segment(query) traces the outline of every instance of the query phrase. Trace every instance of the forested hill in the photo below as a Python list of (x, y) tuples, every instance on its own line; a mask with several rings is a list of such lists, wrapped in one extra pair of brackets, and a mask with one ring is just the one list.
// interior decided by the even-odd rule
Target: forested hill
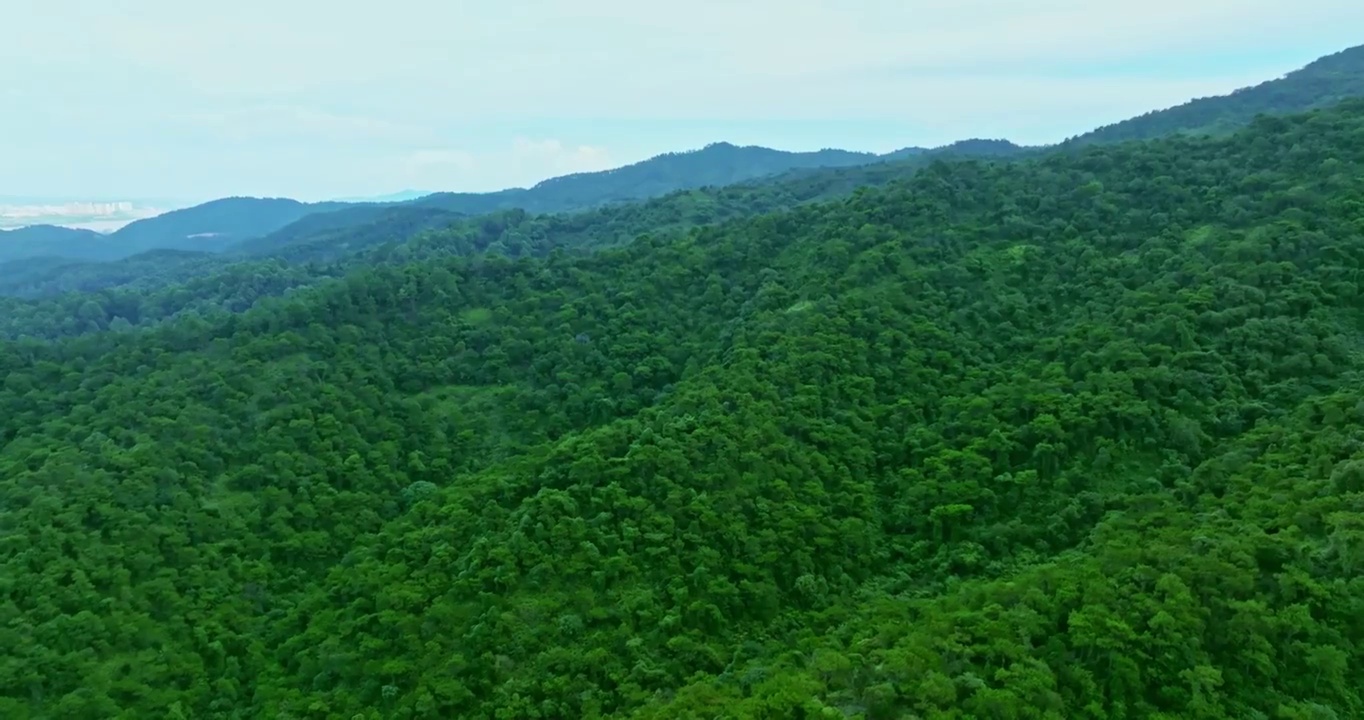
[(0, 262), (11, 262), (34, 258), (57, 258), (69, 261), (111, 261), (153, 250), (219, 251), (242, 240), (275, 231), (311, 213), (324, 212), (346, 207), (343, 203), (302, 203), (291, 199), (234, 197), (221, 199), (135, 221), (112, 233), (104, 234), (86, 230), (42, 226), (0, 232)]
[[(734, 183), (780, 173), (797, 168), (840, 167), (877, 162), (879, 155), (839, 150), (793, 152), (717, 143), (693, 152), (670, 153), (612, 170), (553, 178), (528, 189), (512, 189), (489, 193), (435, 193), (404, 202), (352, 203), (305, 203), (283, 198), (225, 198), (137, 221), (111, 234), (86, 233), (81, 242), (67, 242), (66, 234), (21, 237), (8, 233), (0, 234), (0, 262), (47, 256), (86, 261), (110, 261), (157, 249), (215, 252), (233, 249), (240, 255), (259, 255), (307, 236), (316, 243), (320, 237), (390, 220), (397, 226), (414, 226), (443, 213), (447, 223), (461, 216), (518, 208), (534, 212), (558, 212), (587, 209), (615, 202), (644, 199), (683, 189)], [(898, 158), (919, 151), (911, 148), (891, 154)]]
[[(0, 295), (31, 299), (67, 295), (36, 303), (0, 299), (0, 336), (54, 336), (151, 323), (187, 309), (247, 308), (257, 298), (333, 276), (351, 267), (403, 258), (414, 260), (434, 254), (498, 251), (512, 255), (548, 253), (551, 249), (590, 249), (626, 243), (645, 233), (669, 232), (847, 195), (860, 187), (880, 186), (902, 179), (934, 159), (972, 157), (995, 158), (1018, 154), (1020, 147), (1002, 140), (971, 140), (921, 152), (901, 151), (894, 161), (835, 168), (807, 168), (742, 183), (680, 191), (642, 202), (609, 205), (586, 212), (535, 215), (514, 208), (471, 218), (432, 206), (405, 205), (382, 208), (357, 207), (310, 215), (268, 236), (240, 244), (225, 254), (150, 252), (108, 263), (55, 262), (46, 258), (0, 264)], [(409, 244), (396, 250), (385, 246)]]
[(0, 341), (0, 716), (19, 718), (1024, 718), (1358, 718), (1364, 707), (1364, 397), (1359, 199), (1364, 196), (1364, 102), (1306, 115), (1262, 118), (1236, 135), (1097, 147), (1020, 163), (935, 162), (903, 184), (576, 257), (453, 257), (364, 269), (237, 314), (51, 343)]
[[(732, 202), (734, 186), (774, 185), (761, 190), (741, 186), (740, 193), (749, 197), (786, 198), (788, 205), (814, 198), (831, 198), (860, 186), (881, 184), (904, 177), (936, 157), (1019, 157), (1042, 153), (1054, 148), (1023, 148), (1006, 141), (973, 139), (930, 150), (911, 147), (880, 156), (836, 150), (796, 153), (718, 143), (697, 151), (667, 154), (615, 170), (555, 178), (531, 188), (488, 193), (438, 193), (401, 203), (303, 205), (289, 200), (227, 199), (128, 226), (123, 236), (58, 243), (67, 257), (87, 258), (85, 262), (54, 262), (51, 244), (5, 242), (14, 239), (0, 234), (0, 263), (7, 257), (37, 258), (0, 264), (0, 295), (35, 298), (68, 292), (92, 292), (111, 288), (163, 292), (188, 279), (203, 284), (211, 274), (236, 277), (256, 271), (246, 266), (227, 270), (230, 263), (248, 261), (257, 269), (275, 267), (268, 259), (329, 263), (389, 242), (401, 242), (430, 231), (463, 223), (463, 218), (520, 209), (543, 213), (600, 209), (646, 198), (665, 197), (659, 208), (686, 218), (714, 216), (712, 209), (721, 206), (730, 217), (741, 209)], [(1100, 129), (1062, 144), (1062, 149), (1135, 138), (1147, 139), (1177, 132), (1223, 133), (1244, 125), (1258, 113), (1293, 112), (1364, 94), (1364, 65), (1359, 47), (1325, 57), (1283, 78), (1221, 97), (1206, 98)], [(228, 250), (219, 261), (183, 254), (132, 255), (152, 247), (205, 252)], [(62, 299), (62, 305), (106, 302), (104, 297)], [(59, 312), (55, 307), (19, 309), (20, 314)], [(619, 235), (626, 226), (618, 225), (607, 234)], [(757, 207), (771, 209), (779, 204), (764, 202)], [(256, 288), (280, 286), (256, 282)]]
[(667, 153), (615, 169), (550, 178), (530, 188), (516, 188), (488, 193), (434, 193), (397, 206), (362, 206), (308, 218), (271, 234), (232, 246), (232, 255), (257, 257), (288, 253), (297, 245), (342, 247), (357, 231), (370, 237), (403, 238), (400, 227), (436, 227), (443, 212), (447, 226), (461, 216), (477, 216), (515, 209), (535, 213), (558, 213), (588, 210), (612, 204), (643, 200), (691, 189), (752, 181), (797, 169), (837, 168), (864, 165), (884, 159), (906, 157), (925, 151), (914, 147), (883, 155), (832, 149), (810, 152), (792, 152), (719, 142), (694, 151)]
[(11, 229), (0, 229), (0, 263), (20, 258), (35, 258), (53, 254), (59, 249), (77, 257), (99, 258), (105, 256), (101, 254), (106, 236), (97, 231), (49, 225), (36, 225)]
[(1299, 112), (1332, 105), (1348, 98), (1364, 96), (1364, 44), (1323, 57), (1282, 77), (1238, 90), (1229, 95), (1196, 99), (1172, 108), (1152, 111), (1141, 116), (1100, 128), (1068, 141), (1070, 145), (1157, 138), (1176, 133), (1214, 134), (1231, 132), (1247, 123), (1258, 114)]
[[(797, 168), (846, 167), (871, 163), (883, 158), (873, 153), (828, 149), (811, 152), (790, 152), (755, 146), (740, 146), (718, 141), (696, 151), (667, 153), (639, 162), (610, 170), (574, 174), (548, 179), (528, 189), (479, 194), (440, 193), (418, 200), (417, 204), (434, 205), (472, 215), (513, 208), (539, 213), (586, 209), (605, 204), (650, 198), (685, 189), (732, 184), (778, 174)], [(922, 152), (916, 148), (899, 153)]]
[(286, 198), (233, 197), (216, 200), (132, 223), (109, 236), (124, 256), (155, 249), (217, 251), (249, 238), (272, 232), (310, 214), (346, 208), (348, 204), (331, 202), (305, 203)]
[(496, 253), (514, 257), (594, 250), (628, 243), (643, 235), (671, 237), (697, 227), (847, 196), (860, 188), (879, 187), (906, 179), (917, 169), (939, 159), (994, 158), (1015, 154), (1019, 147), (1003, 141), (975, 140), (955, 144), (891, 162), (818, 170), (792, 171), (781, 176), (732, 185), (689, 190), (638, 203), (612, 205), (585, 212), (536, 215), (514, 209), (466, 219), (429, 208), (394, 207), (370, 223), (332, 228), (328, 219), (351, 211), (313, 215), (290, 227), (309, 225), (313, 228), (255, 256), (157, 251), (110, 263), (62, 263), (22, 261), (0, 266), (0, 294), (30, 299), (0, 298), (0, 337), (58, 337), (152, 325), (179, 314), (238, 312), (261, 300), (342, 275), (350, 269), (479, 253)]
[[(436, 193), (401, 202), (349, 203), (303, 203), (283, 198), (227, 198), (139, 221), (109, 235), (85, 232), (78, 238), (56, 228), (38, 228), (23, 236), (0, 231), (0, 262), (45, 258), (2, 270), (55, 287), (97, 286), (98, 270), (68, 263), (54, 276), (50, 257), (103, 263), (158, 249), (210, 252), (232, 249), (237, 257), (263, 257), (298, 243), (319, 247), (330, 240), (339, 249), (345, 248), (351, 234), (391, 239), (404, 228), (427, 229), (468, 217), (519, 208), (534, 213), (570, 212), (657, 197), (684, 190), (728, 185), (819, 169), (827, 171), (923, 157), (934, 151), (913, 146), (882, 155), (836, 150), (789, 152), (720, 142), (692, 152), (670, 153), (612, 170), (552, 178), (529, 188), (516, 188), (490, 193)], [(1286, 113), (1327, 106), (1344, 98), (1364, 96), (1364, 49), (1363, 45), (1327, 56), (1283, 77), (1224, 96), (1204, 98), (1108, 126), (1067, 141), (1064, 146), (1153, 138), (1175, 133), (1225, 133), (1242, 126), (1259, 113)], [(1026, 150), (1005, 141), (967, 140), (935, 150), (940, 154), (1012, 156)]]

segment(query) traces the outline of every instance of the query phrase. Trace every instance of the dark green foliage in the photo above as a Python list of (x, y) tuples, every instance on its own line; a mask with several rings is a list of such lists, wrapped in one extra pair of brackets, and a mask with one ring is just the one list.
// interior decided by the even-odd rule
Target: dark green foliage
[(74, 718), (1350, 718), (1364, 711), (1364, 379), (1360, 273), (1364, 258), (1364, 101), (1307, 115), (1260, 119), (1238, 135), (1100, 147), (1023, 162), (933, 162), (905, 182), (770, 214), (654, 234), (588, 255), (553, 251), (558, 234), (510, 242), (539, 219), (514, 213), (385, 252), (395, 256), (234, 314), (185, 317), (140, 331), (0, 345), (0, 717)]
[(211, 253), (179, 250), (153, 250), (116, 261), (100, 263), (49, 257), (30, 258), (0, 263), (0, 295), (29, 299), (69, 293), (94, 293), (111, 286), (134, 292), (157, 288), (209, 272), (220, 271), (225, 265), (220, 256)]

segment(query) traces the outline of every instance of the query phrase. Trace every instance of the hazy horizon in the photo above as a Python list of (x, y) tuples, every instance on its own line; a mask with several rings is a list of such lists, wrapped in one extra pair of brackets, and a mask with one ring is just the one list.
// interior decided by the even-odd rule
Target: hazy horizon
[(479, 192), (531, 185), (548, 177), (620, 166), (658, 154), (723, 141), (800, 151), (831, 147), (879, 153), (910, 145), (935, 146), (970, 137), (1005, 138), (1023, 144), (1048, 143), (1144, 112), (1268, 80), (1358, 42), (1364, 7), (1327, 0), (1114, 3), (1101, 6), (1076, 0), (938, 2), (867, 0), (856, 7), (815, 0), (734, 4), (710, 0), (666, 10), (616, 0), (548, 1), (461, 8), (431, 0), (403, 0), (383, 6), (338, 6), (307, 0), (286, 4), (249, 0), (211, 9), (163, 0), (132, 0), (116, 7), (82, 0), (52, 0), (7, 12), (8, 41), (0, 46), (0, 90), (13, 110), (0, 116), (0, 195), (93, 199), (182, 198), (188, 202), (234, 195), (289, 197), (306, 201), (388, 195), (406, 188)]

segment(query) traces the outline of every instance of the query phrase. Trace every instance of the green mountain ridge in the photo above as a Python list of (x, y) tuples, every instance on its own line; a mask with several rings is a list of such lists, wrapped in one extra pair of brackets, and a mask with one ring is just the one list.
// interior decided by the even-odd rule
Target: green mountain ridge
[(1229, 95), (1196, 99), (1172, 108), (1151, 111), (1141, 116), (1097, 129), (1067, 141), (1068, 145), (1150, 139), (1177, 133), (1206, 134), (1223, 134), (1234, 131), (1255, 115), (1265, 113), (1299, 112), (1329, 106), (1345, 99), (1364, 96), (1364, 44), (1322, 57), (1282, 77), (1238, 90)]
[(35, 225), (7, 230), (0, 229), (0, 263), (18, 259), (34, 259), (42, 263), (45, 259), (60, 259), (49, 255), (54, 248), (74, 248), (74, 252), (83, 257), (98, 258), (107, 238), (104, 234), (91, 230), (49, 225)]
[[(435, 207), (460, 215), (477, 215), (515, 208), (537, 213), (582, 210), (609, 203), (637, 201), (684, 189), (744, 182), (797, 169), (844, 167), (908, 158), (928, 151), (923, 148), (908, 148), (883, 155), (834, 150), (798, 154), (754, 146), (741, 147), (721, 142), (693, 152), (669, 153), (617, 169), (552, 178), (527, 189), (516, 188), (490, 193), (434, 193), (404, 200), (363, 203), (330, 202), (307, 204), (285, 199), (227, 198), (137, 222), (108, 236), (86, 230), (75, 244), (68, 230), (47, 226), (29, 230), (26, 241), (0, 234), (0, 262), (53, 255), (47, 245), (58, 245), (64, 257), (94, 261), (115, 260), (149, 250), (170, 249), (216, 252), (255, 239), (239, 249), (251, 255), (298, 237), (305, 228), (291, 228), (273, 242), (264, 237), (306, 216), (343, 210), (350, 213), (324, 222), (331, 231), (348, 225), (372, 223), (391, 205)], [(1095, 130), (1061, 145), (1153, 138), (1176, 132), (1224, 132), (1246, 124), (1256, 113), (1303, 111), (1364, 94), (1364, 49), (1363, 45), (1326, 56), (1286, 76), (1224, 96), (1205, 98)], [(1022, 149), (1008, 146), (1002, 152), (1011, 153)]]
[(407, 189), (396, 192), (377, 196), (357, 196), (338, 198), (334, 199), (335, 202), (358, 203), (375, 203), (402, 202), (414, 200), (433, 194), (432, 191), (423, 191)]
[[(652, 234), (592, 253), (462, 253), (367, 266), (240, 312), (52, 342), (0, 342), (0, 643), (0, 711), (5, 717), (406, 718), (1348, 718), (1364, 714), (1364, 575), (1364, 396), (1360, 379), (1364, 100), (1310, 113), (1257, 119), (1234, 135), (1103, 145), (1006, 162), (932, 160), (911, 176), (835, 199)], [(493, 226), (480, 239), (513, 240)]]
[[(552, 178), (529, 188), (482, 194), (436, 193), (412, 202), (465, 215), (480, 215), (512, 209), (543, 213), (589, 210), (601, 205), (643, 200), (681, 190), (772, 180), (778, 182), (789, 176), (920, 158), (928, 154), (1004, 157), (1045, 151), (1054, 146), (1025, 148), (1003, 140), (970, 139), (939, 148), (910, 147), (882, 155), (833, 150), (794, 154), (755, 146), (742, 147), (720, 142), (692, 152), (670, 153), (617, 169)], [(1326, 56), (1288, 75), (1222, 96), (1198, 99), (1171, 109), (1154, 112), (1074, 138), (1055, 147), (1065, 148), (1090, 143), (1154, 138), (1169, 134), (1224, 132), (1244, 125), (1258, 114), (1299, 112), (1335, 103), (1344, 98), (1364, 96), (1364, 45)], [(263, 238), (250, 243), (249, 254), (263, 255), (297, 240), (298, 232), (289, 237)], [(363, 211), (350, 217), (347, 226), (363, 217)], [(677, 174), (687, 178), (682, 183), (670, 179)], [(726, 163), (720, 158), (737, 158)]]
[(272, 234), (241, 243), (229, 250), (235, 255), (270, 256), (302, 242), (315, 245), (325, 241), (318, 235), (342, 233), (385, 223), (414, 225), (441, 212), (450, 214), (447, 226), (461, 217), (484, 215), (516, 209), (536, 214), (587, 211), (603, 206), (641, 201), (686, 190), (756, 181), (793, 171), (859, 166), (927, 151), (914, 147), (882, 155), (830, 149), (811, 152), (795, 152), (717, 142), (693, 151), (667, 153), (611, 170), (577, 173), (545, 180), (529, 188), (515, 188), (489, 193), (433, 193), (397, 206), (355, 209), (308, 218)]
[(36, 226), (0, 232), (0, 262), (7, 263), (29, 259), (58, 257), (70, 260), (97, 261), (113, 261), (152, 250), (220, 251), (241, 240), (274, 231), (311, 213), (335, 210), (346, 206), (342, 203), (303, 203), (285, 198), (259, 198), (234, 197), (225, 198), (135, 221), (109, 234), (51, 226)]
[[(662, 216), (682, 215), (663, 224), (671, 228), (787, 207), (795, 203), (835, 197), (858, 188), (898, 181), (937, 157), (1029, 157), (1050, 152), (1068, 152), (1090, 144), (1176, 133), (1221, 133), (1249, 122), (1257, 113), (1288, 113), (1323, 106), (1364, 92), (1364, 48), (1352, 48), (1318, 60), (1286, 76), (1220, 97), (1201, 99), (1094, 131), (1055, 146), (1024, 148), (1002, 140), (965, 140), (937, 149), (909, 148), (872, 159), (870, 155), (838, 151), (810, 154), (804, 160), (824, 167), (802, 167), (768, 175), (786, 156), (779, 151), (718, 143), (700, 151), (668, 154), (625, 168), (548, 181), (528, 190), (516, 189), (490, 194), (434, 194), (410, 203), (364, 205), (311, 214), (274, 232), (233, 244), (219, 260), (185, 256), (164, 264), (136, 256), (114, 264), (56, 263), (48, 259), (0, 263), (0, 295), (38, 299), (71, 292), (92, 293), (116, 289), (119, 294), (175, 293), (173, 288), (186, 282), (203, 283), (205, 274), (221, 273), (224, 278), (251, 275), (254, 267), (275, 278), (280, 273), (276, 261), (357, 265), (378, 246), (434, 232), (470, 236), (465, 217), (525, 210), (549, 212), (559, 208), (627, 208), (630, 192), (642, 197), (665, 189), (657, 177), (679, 177), (678, 189), (653, 206)], [(605, 220), (616, 229), (591, 234), (611, 237), (608, 242), (573, 229), (567, 233), (593, 247), (618, 242), (623, 234), (645, 232), (658, 219), (624, 209), (625, 224), (589, 210), (583, 219)], [(248, 305), (258, 292), (308, 285), (312, 278), (339, 275), (344, 267), (321, 271), (290, 269), (288, 281), (256, 282), (220, 302), (219, 307)], [(146, 311), (110, 315), (89, 307), (83, 314), (105, 328), (117, 317), (164, 317), (188, 306), (181, 300)], [(126, 297), (61, 298), (61, 306), (83, 305), (87, 298), (104, 307), (146, 303)], [(531, 234), (580, 227), (581, 221), (548, 221), (526, 230)], [(22, 316), (65, 310), (20, 306), (11, 325), (28, 326)], [(745, 163), (708, 165), (702, 159), (716, 155), (753, 158)], [(736, 201), (735, 171), (758, 176), (737, 184), (742, 201)], [(525, 246), (525, 238), (513, 236), (500, 245)], [(229, 272), (226, 267), (238, 261), (248, 264)], [(498, 246), (490, 240), (465, 246)], [(583, 186), (597, 187), (584, 196)]]
[[(439, 195), (415, 204), (356, 207), (310, 215), (264, 237), (238, 243), (218, 255), (180, 256), (177, 262), (158, 263), (151, 257), (135, 256), (110, 263), (56, 263), (49, 259), (22, 260), (0, 265), (0, 295), (31, 298), (74, 292), (92, 293), (116, 287), (140, 294), (203, 276), (204, 271), (240, 263), (261, 263), (273, 268), (272, 259), (290, 262), (342, 262), (352, 266), (366, 261), (365, 252), (383, 244), (406, 241), (425, 232), (438, 232), (485, 224), (449, 209), (453, 205)], [(1005, 141), (963, 141), (937, 150), (913, 151), (909, 149), (891, 153), (900, 160), (867, 166), (849, 165), (832, 168), (805, 168), (734, 185), (678, 191), (659, 198), (642, 201), (647, 210), (657, 206), (670, 213), (669, 205), (686, 204), (698, 189), (705, 194), (734, 194), (724, 188), (734, 188), (756, 206), (739, 208), (739, 214), (758, 208), (767, 210), (847, 192), (856, 186), (890, 181), (931, 158), (958, 154), (987, 157), (1006, 154), (1016, 147)], [(621, 241), (630, 240), (657, 221), (654, 217), (637, 217), (636, 203), (614, 203), (595, 210), (576, 212), (579, 217), (549, 224), (577, 227), (616, 214), (630, 218), (625, 225), (636, 229)], [(522, 222), (526, 217), (524, 210), (509, 206), (485, 217), (508, 213)], [(786, 200), (755, 197), (772, 194), (769, 184), (781, 185), (775, 194), (790, 197)], [(584, 246), (612, 244), (601, 240), (584, 240)], [(719, 204), (734, 204), (735, 200), (716, 198)], [(453, 207), (463, 202), (461, 196), (454, 196)], [(755, 149), (727, 147), (747, 151)]]
[(558, 212), (591, 208), (605, 204), (638, 200), (682, 189), (749, 180), (802, 167), (837, 167), (877, 161), (878, 155), (837, 150), (790, 152), (753, 146), (740, 147), (727, 143), (714, 143), (699, 150), (685, 153), (669, 153), (613, 170), (577, 174), (546, 180), (529, 189), (515, 188), (489, 193), (435, 193), (400, 202), (347, 203), (343, 202), (304, 203), (286, 198), (225, 198), (140, 220), (110, 234), (89, 233), (77, 244), (58, 241), (69, 240), (67, 229), (48, 226), (28, 230), (24, 243), (10, 243), (11, 235), (0, 233), (0, 262), (57, 255), (68, 259), (103, 262), (160, 249), (257, 254), (305, 233), (330, 232), (342, 227), (372, 223), (392, 214), (393, 206), (411, 207), (413, 213), (429, 213), (432, 209), (446, 211), (453, 217), (517, 208), (535, 212)]
[[(355, 268), (489, 252), (515, 256), (543, 256), (555, 251), (575, 253), (630, 243), (642, 235), (672, 236), (696, 227), (845, 196), (857, 190), (902, 181), (919, 168), (937, 159), (969, 157), (968, 151), (995, 158), (1004, 145), (984, 140), (985, 144), (919, 154), (908, 160), (819, 171), (789, 173), (776, 180), (683, 191), (639, 203), (615, 205), (578, 213), (532, 215), (517, 209), (450, 222), (435, 209), (420, 214), (395, 208), (391, 219), (302, 236), (263, 257), (250, 259), (204, 254), (165, 259), (138, 256), (106, 266), (66, 266), (55, 271), (67, 290), (90, 290), (34, 302), (0, 300), (0, 307), (7, 306), (9, 322), (0, 321), (0, 335), (53, 337), (154, 324), (177, 314), (237, 312), (262, 299), (338, 277)], [(49, 284), (52, 276), (25, 277), (16, 267), (10, 289)], [(412, 219), (428, 224), (421, 232), (406, 222)], [(106, 287), (109, 280), (124, 283), (119, 288)], [(89, 276), (89, 286), (78, 284)]]

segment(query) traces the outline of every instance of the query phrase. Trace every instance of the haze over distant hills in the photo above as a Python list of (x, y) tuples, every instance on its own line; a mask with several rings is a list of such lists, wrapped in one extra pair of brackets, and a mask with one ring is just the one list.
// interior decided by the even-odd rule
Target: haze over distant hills
[[(92, 290), (116, 285), (179, 265), (202, 269), (203, 263), (193, 253), (221, 253), (219, 264), (250, 258), (275, 257), (314, 261), (335, 259), (382, 243), (399, 241), (476, 216), (516, 209), (532, 213), (574, 212), (655, 198), (682, 191), (756, 183), (786, 183), (788, 203), (828, 198), (856, 187), (892, 182), (935, 158), (960, 157), (1004, 158), (1177, 133), (1214, 135), (1244, 125), (1259, 113), (1287, 113), (1329, 105), (1343, 98), (1364, 95), (1364, 49), (1363, 45), (1326, 56), (1282, 77), (1222, 96), (1203, 98), (1104, 127), (1052, 146), (1024, 148), (1004, 140), (966, 139), (941, 148), (910, 147), (884, 154), (829, 149), (810, 152), (793, 152), (719, 142), (694, 151), (667, 153), (615, 169), (554, 177), (530, 187), (480, 193), (403, 191), (385, 196), (313, 203), (281, 198), (224, 198), (133, 222), (108, 235), (53, 226), (32, 227), (0, 234), (0, 293), (34, 296), (75, 289)], [(118, 261), (151, 251), (176, 251), (106, 270), (88, 264)]]
[(109, 234), (54, 225), (36, 225), (0, 233), (0, 261), (46, 256), (69, 259), (102, 261), (115, 260), (145, 251), (160, 249), (218, 252), (241, 240), (270, 232), (310, 213), (337, 209), (347, 206), (342, 203), (302, 203), (289, 199), (267, 198), (224, 198), (134, 221)]
[(388, 194), (373, 196), (360, 196), (333, 198), (334, 202), (359, 203), (379, 203), (402, 202), (413, 200), (432, 194), (434, 191), (422, 191), (409, 189)]
[(41, 198), (0, 197), (0, 231), (38, 225), (55, 225), (104, 232), (114, 231), (134, 221), (157, 216), (182, 205), (163, 202), (152, 202), (136, 200), (119, 200), (101, 201)]
[(648, 198), (683, 189), (740, 182), (800, 168), (845, 167), (912, 155), (922, 150), (913, 148), (883, 155), (836, 150), (789, 152), (759, 147), (740, 147), (727, 143), (715, 143), (699, 150), (665, 154), (613, 170), (569, 175), (546, 180), (530, 188), (515, 188), (489, 193), (433, 193), (402, 201), (304, 203), (284, 198), (226, 198), (133, 222), (104, 238), (92, 233), (73, 243), (71, 233), (51, 230), (52, 243), (44, 242), (45, 228), (28, 228), (21, 245), (0, 234), (0, 261), (50, 255), (75, 260), (113, 260), (154, 249), (221, 252), (240, 242), (265, 236), (305, 217), (335, 211), (345, 211), (306, 228), (313, 232), (375, 221), (390, 207), (401, 203), (426, 216), (433, 210), (448, 213), (451, 218), (517, 208), (533, 212), (560, 212)]

